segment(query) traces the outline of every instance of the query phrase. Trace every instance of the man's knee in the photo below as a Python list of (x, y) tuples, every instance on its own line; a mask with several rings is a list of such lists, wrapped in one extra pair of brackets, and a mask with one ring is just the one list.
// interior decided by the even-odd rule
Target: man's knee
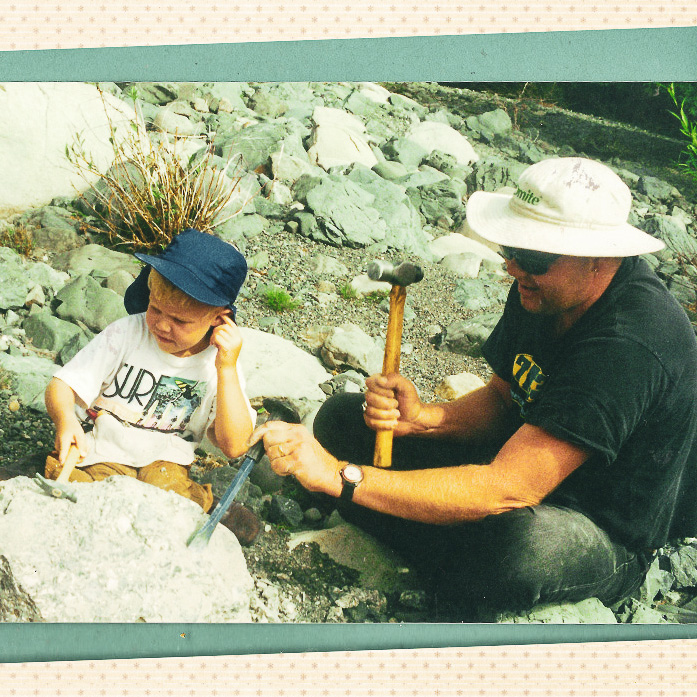
[(594, 596), (611, 603), (626, 595), (641, 576), (642, 569), (635, 555), (609, 539), (606, 533), (581, 513), (560, 507), (542, 505), (517, 510), (488, 518), (476, 525), (480, 532), (472, 546), (472, 562), (463, 580), (474, 594), (493, 609), (519, 611), (527, 610), (539, 603), (560, 602), (577, 602)]
[(464, 579), (470, 593), (479, 601), (494, 609), (524, 610), (538, 603), (554, 571), (548, 541), (542, 541), (536, 530), (536, 518), (533, 509), (524, 508), (487, 518), (475, 527), (472, 538), (472, 562)]
[(355, 427), (358, 423), (363, 424), (361, 406), (364, 400), (363, 394), (357, 393), (339, 393), (329, 398), (322, 404), (313, 421), (313, 428), (314, 434), (318, 441), (324, 445), (334, 440), (338, 436), (345, 434), (347, 429), (351, 426)]
[(340, 459), (350, 460), (359, 464), (369, 464), (372, 460), (375, 439), (374, 432), (367, 427), (364, 421), (362, 407), (365, 397), (360, 393), (341, 393), (331, 397), (322, 404), (313, 421), (313, 434), (320, 444), (335, 456)]

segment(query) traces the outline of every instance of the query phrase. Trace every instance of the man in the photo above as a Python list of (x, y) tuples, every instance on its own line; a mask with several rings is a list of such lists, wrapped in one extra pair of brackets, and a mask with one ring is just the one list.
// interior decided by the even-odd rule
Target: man
[[(673, 536), (696, 533), (697, 453), (697, 341), (686, 314), (639, 255), (661, 250), (663, 243), (626, 223), (632, 202), (629, 189), (607, 166), (582, 158), (556, 158), (533, 164), (521, 176), (515, 194), (475, 192), (467, 203), (467, 221), (480, 236), (500, 246), (513, 282), (502, 318), (482, 350), (494, 373), (486, 386), (450, 403), (422, 403), (411, 383), (399, 375), (369, 377), (365, 396), (348, 394), (327, 401), (315, 419), (316, 440), (300, 428), (274, 424), (262, 426), (253, 438), (262, 436), (276, 472), (294, 475), (306, 488), (353, 501), (341, 513), (389, 543), (463, 604), (521, 611), (543, 602), (577, 601), (594, 596), (611, 605), (637, 590), (656, 550)], [(374, 430), (391, 429), (395, 438), (392, 470), (371, 468)]]

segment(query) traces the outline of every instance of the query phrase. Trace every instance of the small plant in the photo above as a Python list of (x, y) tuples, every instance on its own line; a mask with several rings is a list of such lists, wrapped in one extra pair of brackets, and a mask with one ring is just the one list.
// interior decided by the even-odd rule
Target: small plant
[[(87, 190), (79, 196), (84, 208), (93, 215), (82, 223), (87, 230), (106, 233), (111, 241), (122, 244), (134, 251), (163, 249), (176, 234), (190, 226), (206, 233), (235, 216), (253, 196), (238, 191), (241, 184), (240, 160), (229, 160), (222, 169), (214, 163), (212, 142), (185, 162), (181, 154), (183, 138), (159, 134), (149, 139), (138, 122), (132, 122), (124, 134), (118, 134), (109, 116), (110, 144), (114, 154), (113, 164), (105, 174), (96, 167), (81, 137), (77, 135), (71, 147), (66, 147), (66, 157), (89, 184)], [(240, 201), (235, 211), (225, 215), (234, 194)], [(130, 98), (138, 97), (133, 91)]]
[(359, 293), (350, 283), (346, 283), (338, 289), (338, 294), (347, 301), (361, 300), (378, 304), (387, 297), (388, 297), (389, 293), (384, 291), (373, 291), (362, 296)]
[(383, 291), (372, 291), (365, 296), (366, 300), (375, 304), (379, 304), (384, 300), (389, 297), (389, 292)]
[(339, 296), (346, 300), (354, 300), (358, 299), (358, 293), (356, 289), (350, 283), (346, 283), (338, 288), (338, 292)]
[(7, 391), (13, 389), (13, 382), (11, 374), (6, 370), (0, 367), (0, 390)]
[(262, 291), (262, 297), (266, 305), (271, 309), (278, 313), (286, 311), (291, 311), (297, 309), (301, 304), (299, 300), (295, 299), (284, 289), (278, 286), (272, 285), (265, 287)]
[(8, 226), (0, 231), (0, 246), (11, 248), (23, 256), (29, 256), (32, 252), (34, 247), (32, 234), (26, 227), (18, 227)]
[(664, 86), (664, 87), (678, 110), (677, 112), (671, 112), (679, 121), (679, 130), (688, 141), (683, 152), (686, 158), (686, 162), (677, 163), (684, 168), (690, 177), (697, 181), (697, 122), (691, 120), (685, 109), (685, 99), (679, 99), (676, 93), (674, 82)]

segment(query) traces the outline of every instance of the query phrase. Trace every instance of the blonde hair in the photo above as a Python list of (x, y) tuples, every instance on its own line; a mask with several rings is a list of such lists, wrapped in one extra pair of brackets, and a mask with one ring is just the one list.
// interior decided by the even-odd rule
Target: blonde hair
[(225, 308), (208, 305), (201, 302), (190, 296), (169, 281), (153, 268), (151, 268), (148, 278), (148, 286), (151, 296), (158, 301), (176, 304), (183, 310), (194, 310), (199, 312), (204, 315), (213, 315)]

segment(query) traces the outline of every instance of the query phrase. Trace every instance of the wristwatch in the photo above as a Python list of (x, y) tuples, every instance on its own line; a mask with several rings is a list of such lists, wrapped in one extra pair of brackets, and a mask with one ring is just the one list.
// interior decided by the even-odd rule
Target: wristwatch
[(342, 490), (340, 496), (341, 500), (351, 501), (355, 490), (360, 484), (364, 478), (363, 470), (360, 466), (352, 464), (347, 464), (340, 470), (340, 474), (342, 481)]

